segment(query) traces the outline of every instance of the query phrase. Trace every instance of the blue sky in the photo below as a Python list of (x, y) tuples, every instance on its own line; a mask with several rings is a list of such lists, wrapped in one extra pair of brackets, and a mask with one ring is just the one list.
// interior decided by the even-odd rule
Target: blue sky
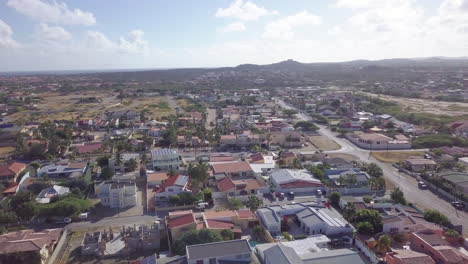
[(271, 63), (291, 58), (303, 62), (328, 61), (343, 61), (357, 59), (376, 59), (402, 57), (452, 56), (466, 56), (468, 52), (468, 0), (210, 0), (18, 0), (1, 0), (0, 8), (0, 71), (40, 70), (105, 69), (199, 67), (233, 66), (244, 63)]

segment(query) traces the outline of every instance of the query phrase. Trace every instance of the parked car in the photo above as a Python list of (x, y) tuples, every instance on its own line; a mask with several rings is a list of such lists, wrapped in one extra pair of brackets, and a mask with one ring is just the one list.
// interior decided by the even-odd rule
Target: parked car
[(291, 192), (288, 193), (291, 198), (294, 198), (295, 194), (295, 193), (291, 191)]
[(89, 212), (87, 212), (79, 214), (78, 218), (81, 220), (86, 220), (88, 218)]
[(203, 209), (207, 208), (209, 204), (206, 202), (199, 202), (201, 203), (197, 203), (196, 208), (199, 209)]
[(424, 182), (420, 181), (418, 183), (418, 187), (421, 189), (427, 189), (427, 186)]
[(316, 190), (317, 196), (322, 196), (322, 191), (321, 190), (317, 190), (317, 192)]
[(459, 210), (463, 209), (464, 208), (464, 204), (458, 201), (453, 201), (451, 202), (454, 207)]
[(70, 224), (72, 221), (72, 219), (68, 217), (64, 217), (66, 218), (61, 219), (63, 218), (59, 218), (58, 221), (57, 219), (55, 223), (58, 224)]

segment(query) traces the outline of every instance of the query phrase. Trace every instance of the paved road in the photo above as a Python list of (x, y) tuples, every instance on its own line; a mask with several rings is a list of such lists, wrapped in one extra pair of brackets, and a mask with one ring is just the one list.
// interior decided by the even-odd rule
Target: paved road
[[(403, 173), (399, 173), (396, 169), (389, 164), (380, 162), (371, 156), (369, 150), (360, 149), (346, 139), (338, 138), (336, 134), (323, 126), (319, 126), (320, 128), (319, 133), (328, 137), (338, 143), (342, 147), (338, 150), (324, 152), (327, 153), (342, 153), (354, 155), (364, 162), (373, 162), (380, 166), (383, 170), (385, 177), (401, 189), (404, 193), (407, 200), (411, 202), (421, 209), (435, 209), (446, 215), (450, 219), (452, 223), (463, 225), (464, 229), (464, 237), (468, 236), (468, 214), (465, 212), (456, 210), (450, 203), (440, 198), (429, 190), (422, 190), (418, 188), (418, 185), (416, 180), (410, 176)], [(286, 104), (282, 100), (278, 100), (278, 104), (283, 108), (294, 109), (294, 108)], [(302, 113), (298, 113), (297, 118), (304, 120), (310, 120), (310, 117)]]

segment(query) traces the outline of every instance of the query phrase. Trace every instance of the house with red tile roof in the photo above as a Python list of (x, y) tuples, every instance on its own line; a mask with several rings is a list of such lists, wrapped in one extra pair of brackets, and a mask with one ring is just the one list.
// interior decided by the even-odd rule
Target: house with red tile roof
[(233, 177), (231, 178), (242, 177), (253, 177), (254, 175), (253, 171), (248, 162), (239, 161), (237, 162), (213, 163), (211, 165), (213, 175), (220, 175), (221, 177), (226, 176)]
[(392, 250), (392, 252), (387, 252), (386, 255), (385, 260), (387, 264), (436, 264), (436, 262), (429, 256), (425, 254), (407, 249), (408, 250)]
[(191, 230), (208, 229), (220, 231), (227, 229), (233, 231), (236, 237), (240, 237), (243, 229), (251, 228), (258, 224), (258, 220), (255, 214), (248, 210), (237, 210), (215, 211), (208, 211), (199, 213), (195, 213), (190, 210), (188, 211), (171, 212), (166, 218), (167, 228), (170, 234), (172, 241), (174, 241), (179, 238), (183, 233)]
[(411, 233), (410, 238), (410, 246), (412, 250), (426, 254), (430, 256), (436, 263), (445, 264), (468, 264), (468, 255), (464, 252), (455, 247), (439, 233), (431, 230), (424, 230), (420, 231)]
[(154, 187), (158, 185), (162, 185), (169, 177), (168, 173), (166, 172), (156, 172), (152, 173), (147, 173), (146, 175), (147, 179), (147, 183), (149, 187)]
[(23, 163), (15, 162), (11, 162), (6, 164), (0, 165), (0, 182), (8, 183), (12, 183), (16, 182), (17, 178), (20, 174), (26, 167), (27, 165)]
[(221, 194), (215, 196), (222, 196), (227, 199), (231, 199), (234, 198), (239, 199), (242, 201), (246, 201), (250, 195), (254, 195), (258, 197), (261, 197), (263, 193), (267, 192), (267, 186), (263, 179), (251, 177), (239, 179), (233, 178), (228, 176), (224, 177), (218, 175), (218, 179), (216, 183), (218, 190)]
[(59, 228), (60, 229), (48, 229), (37, 231), (30, 229), (7, 233), (0, 236), (0, 263), (23, 263), (23, 259), (19, 258), (28, 255), (32, 257), (28, 259), (38, 259), (39, 261), (35, 263), (27, 262), (30, 264), (42, 264), (46, 262), (55, 249), (55, 247), (62, 234), (63, 229)]
[(103, 144), (99, 143), (93, 143), (95, 144), (91, 144), (79, 146), (76, 147), (76, 150), (78, 154), (87, 154), (94, 153), (98, 152), (104, 148)]

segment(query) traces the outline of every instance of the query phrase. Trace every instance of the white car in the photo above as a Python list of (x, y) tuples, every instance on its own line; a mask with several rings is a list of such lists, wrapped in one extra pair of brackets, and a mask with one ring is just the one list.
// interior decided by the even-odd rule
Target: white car
[(206, 202), (199, 202), (196, 206), (197, 209), (206, 209), (204, 208), (208, 207), (209, 204)]

